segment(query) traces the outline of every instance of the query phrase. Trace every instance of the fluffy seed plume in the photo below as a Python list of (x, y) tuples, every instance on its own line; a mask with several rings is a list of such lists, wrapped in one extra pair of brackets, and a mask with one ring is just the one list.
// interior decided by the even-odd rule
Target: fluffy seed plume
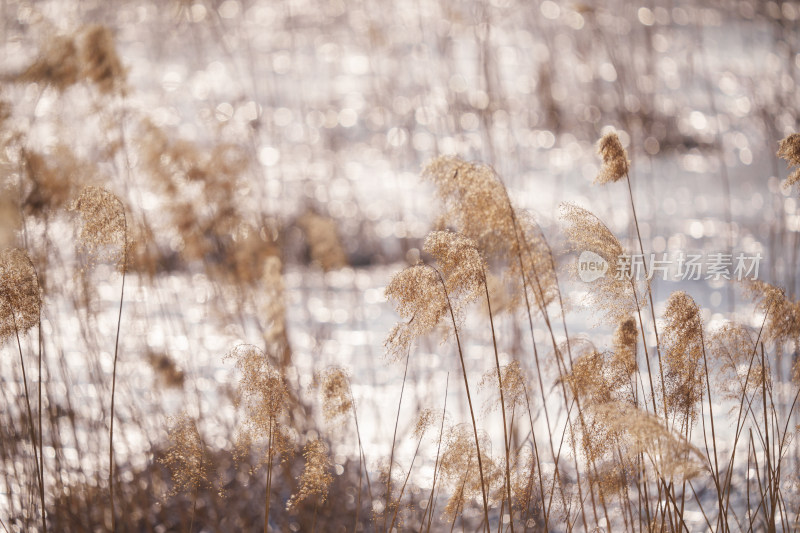
[(759, 311), (766, 314), (766, 322), (764, 330), (764, 338), (769, 341), (778, 343), (787, 342), (796, 342), (800, 337), (800, 302), (789, 299), (783, 289), (762, 281), (755, 280), (749, 283), (746, 289)]
[(405, 357), (414, 340), (431, 332), (448, 311), (447, 296), (438, 274), (429, 266), (418, 264), (403, 270), (394, 276), (385, 290), (386, 297), (395, 302), (395, 309), (406, 321), (398, 323), (391, 331), (385, 342), (388, 356), (393, 360)]
[(614, 334), (614, 356), (613, 354), (614, 365), (622, 369), (624, 373), (628, 376), (632, 375), (637, 369), (637, 351), (639, 331), (635, 319), (630, 317), (620, 322)]
[(602, 158), (602, 166), (598, 175), (594, 181), (598, 184), (604, 184), (616, 182), (622, 178), (628, 173), (629, 167), (629, 163), (626, 150), (624, 149), (616, 132), (610, 132), (602, 137), (598, 142), (597, 149)]
[(337, 420), (349, 413), (353, 407), (352, 397), (350, 392), (349, 377), (348, 373), (340, 367), (332, 366), (320, 372), (316, 377), (316, 381), (320, 388), (322, 398), (323, 412), (324, 416), (327, 421)]
[(784, 183), (784, 187), (789, 187), (800, 181), (800, 133), (794, 133), (780, 141), (779, 148), (777, 155), (786, 161), (788, 168), (796, 167), (794, 171), (789, 175)]
[(679, 420), (693, 421), (697, 415), (697, 409), (703, 393), (703, 375), (701, 366), (703, 354), (703, 326), (699, 309), (693, 299), (682, 291), (675, 291), (668, 297), (664, 318), (666, 323), (661, 338), (664, 348), (665, 398), (668, 412)]
[[(513, 360), (507, 365), (501, 366), (500, 371), (503, 388), (503, 393), (506, 409), (509, 413), (513, 412), (516, 407), (525, 405), (526, 401), (526, 393), (525, 384), (527, 379), (518, 360)], [(496, 370), (487, 370), (483, 375), (479, 386), (493, 392), (497, 392), (496, 396), (492, 399), (488, 400), (487, 406), (487, 410), (491, 410), (495, 409), (501, 405), (499, 393), (497, 390), (498, 379)]]
[(610, 428), (619, 433), (624, 440), (624, 449), (627, 460), (634, 461), (638, 454), (643, 454), (659, 476), (668, 479), (689, 479), (702, 473), (704, 461), (702, 453), (684, 438), (664, 426), (660, 418), (628, 404), (619, 401), (587, 406), (587, 411), (593, 411), (594, 416), (604, 419)]
[(41, 298), (37, 275), (27, 253), (23, 250), (15, 248), (9, 248), (0, 252), (0, 343), (17, 333), (22, 334), (38, 323), (41, 304)]
[[(589, 342), (573, 342), (573, 353), (577, 355), (570, 373), (564, 378), (573, 396), (585, 406), (598, 405), (615, 402), (632, 402), (632, 392), (626, 366), (617, 364), (613, 355), (600, 352)], [(609, 425), (602, 416), (598, 416), (590, 409), (583, 413), (581, 428), (581, 441), (583, 452), (590, 461), (598, 461), (613, 453), (619, 445), (620, 437), (619, 429)]]
[[(450, 489), (450, 496), (443, 513), (446, 520), (452, 523), (470, 502), (479, 500), (482, 494), (481, 481), (476, 452), (476, 447), (472, 427), (467, 424), (460, 424), (448, 430), (441, 457), (440, 466), (441, 477), (443, 481)], [(503, 469), (495, 466), (490, 455), (490, 443), (487, 435), (482, 434), (480, 440), (480, 449), (485, 481), (489, 487), (503, 476)]]
[(169, 419), (169, 437), (170, 445), (163, 457), (158, 461), (170, 471), (174, 485), (172, 493), (176, 494), (183, 491), (192, 492), (199, 488), (210, 487), (209, 475), (212, 465), (194, 420), (184, 412), (179, 415)]
[(442, 156), (431, 161), (423, 168), (422, 179), (431, 182), (437, 187), (437, 195), (443, 202), (445, 208), (444, 221), (461, 234), (475, 242), (477, 247), (485, 258), (505, 265), (504, 281), (513, 287), (512, 293), (519, 294), (523, 285), (532, 294), (531, 299), (539, 309), (551, 302), (557, 294), (557, 284), (549, 247), (540, 229), (530, 216), (513, 208), (505, 187), (495, 171), (487, 165), (470, 163), (454, 156)]
[(460, 307), (478, 298), (483, 288), (486, 265), (474, 241), (463, 235), (448, 231), (437, 231), (429, 234), (424, 243), (424, 251), (430, 254), (435, 258), (444, 278), (447, 292), (452, 300), (458, 300)]
[(239, 435), (245, 448), (255, 439), (261, 438), (272, 442), (273, 449), (288, 451), (290, 447), (284, 426), (279, 422), (288, 409), (289, 395), (288, 390), (281, 375), (269, 362), (266, 354), (255, 346), (249, 345), (239, 345), (226, 355), (225, 359), (234, 359), (237, 370), (241, 373), (238, 386), (240, 403), (245, 412), (245, 431)]
[(96, 260), (103, 259), (115, 262), (124, 269), (124, 261), (128, 246), (126, 217), (123, 205), (119, 198), (111, 192), (96, 186), (87, 186), (71, 206), (71, 210), (78, 213), (82, 224), (79, 236), (79, 241), (82, 248), (91, 257)]
[(756, 354), (756, 335), (748, 328), (741, 324), (735, 323), (728, 323), (711, 333), (709, 340), (709, 354), (713, 360), (717, 362), (719, 377), (715, 381), (723, 396), (735, 402), (746, 392), (750, 394), (761, 388), (764, 382), (764, 378), (759, 360)]
[(313, 496), (318, 497), (320, 505), (326, 501), (329, 487), (333, 480), (331, 472), (332, 463), (329, 457), (327, 446), (318, 438), (307, 443), (303, 452), (305, 463), (304, 470), (299, 480), (300, 486), (299, 491), (291, 496), (286, 506), (287, 510), (292, 510), (301, 502)]
[[(643, 297), (644, 291), (638, 288), (634, 290), (635, 282), (620, 273), (625, 274), (623, 266), (620, 262), (624, 252), (621, 244), (606, 225), (597, 217), (587, 210), (570, 203), (561, 203), (561, 218), (565, 223), (565, 231), (569, 241), (568, 246), (570, 250), (579, 254), (585, 251), (593, 252), (601, 257), (608, 265), (605, 275), (587, 284), (588, 292), (588, 304), (600, 310), (609, 324), (616, 325), (637, 312), (637, 304), (640, 309), (645, 303)], [(577, 273), (577, 266), (572, 266), (573, 272)], [(640, 299), (637, 303), (637, 295)]]

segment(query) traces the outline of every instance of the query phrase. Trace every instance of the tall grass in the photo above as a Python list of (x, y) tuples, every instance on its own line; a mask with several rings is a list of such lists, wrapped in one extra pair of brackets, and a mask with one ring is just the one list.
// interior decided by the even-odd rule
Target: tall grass
[[(625, 236), (612, 230), (620, 224), (574, 203), (561, 204), (561, 231), (541, 225), (518, 201), (517, 176), (455, 156), (434, 156), (421, 170), (421, 185), (433, 189), (441, 211), (436, 226), (424, 239), (406, 238), (395, 247), (407, 261), (386, 284), (384, 295), (400, 317), (381, 347), (370, 335), (361, 344), (389, 378), (372, 376), (348, 355), (358, 336), (335, 325), (350, 320), (327, 309), (344, 292), (334, 280), (352, 274), (352, 321), (373, 332), (358, 270), (347, 266), (367, 245), (351, 240), (333, 213), (352, 208), (331, 202), (330, 214), (320, 207), (328, 193), (305, 181), (301, 188), (318, 199), (290, 218), (277, 209), (295, 180), (285, 178), (257, 104), (264, 89), (254, 67), (241, 76), (253, 108), (242, 106), (237, 120), (255, 113), (244, 133), (181, 136), (139, 106), (109, 28), (91, 24), (72, 33), (46, 36), (38, 56), (2, 79), (3, 91), (35, 93), (29, 118), (0, 101), (2, 251), (0, 255), (0, 377), (3, 381), (0, 416), (0, 526), (5, 531), (456, 531), (782, 531), (794, 531), (800, 522), (797, 404), (800, 397), (800, 303), (794, 296), (796, 258), (785, 259), (788, 290), (760, 279), (740, 284), (724, 282), (752, 303), (752, 315), (713, 315), (685, 285), (662, 301), (646, 262), (641, 277), (615, 276), (626, 253), (647, 256), (656, 248), (644, 224), (639, 170), (625, 147), (654, 147), (647, 91), (619, 102), (628, 131), (601, 135), (596, 183), (611, 197), (622, 195), (632, 230)], [(472, 30), (478, 36), (484, 89), (460, 118), (485, 129), (490, 162), (508, 169), (490, 110), (502, 80), (490, 59), (492, 14), (485, 12)], [(172, 6), (193, 24), (203, 19), (231, 69), (246, 70), (234, 59), (226, 26), (243, 4)], [(75, 143), (59, 115), (46, 125), (58, 133), (57, 143), (43, 142), (37, 125), (52, 102), (91, 102), (63, 113), (97, 125), (97, 138)], [(617, 79), (627, 77), (625, 56), (600, 29), (603, 12), (586, 6), (568, 12), (575, 29), (588, 24)], [(541, 114), (557, 129), (565, 121), (555, 63), (547, 66), (535, 91), (549, 105)], [(789, 163), (784, 192), (800, 182), (800, 133), (771, 146), (771, 158)], [(332, 115), (308, 113), (292, 135), (314, 135), (308, 129), (353, 127), (350, 107)], [(589, 282), (578, 279), (573, 255), (589, 251), (606, 262), (606, 275)], [(784, 242), (796, 242), (796, 221), (775, 220), (770, 232)], [(642, 6), (635, 17), (649, 28), (665, 14)], [(547, 19), (568, 11), (551, 1), (538, 8)], [(402, 145), (406, 130), (395, 125), (387, 142)], [(599, 329), (582, 328), (581, 312), (593, 315)], [(464, 387), (450, 388), (450, 370), (457, 371)], [(412, 105), (396, 97), (380, 109)], [(287, 3), (285, 21), (302, 22)], [(280, 70), (292, 56), (280, 54), (273, 59)], [(228, 102), (214, 103), (215, 113), (225, 114)], [(216, 352), (212, 364), (193, 355)], [(403, 233), (376, 223), (383, 235)], [(307, 315), (297, 320), (298, 299)], [(782, 12), (800, 16), (788, 2)], [(413, 119), (424, 123), (427, 107)]]

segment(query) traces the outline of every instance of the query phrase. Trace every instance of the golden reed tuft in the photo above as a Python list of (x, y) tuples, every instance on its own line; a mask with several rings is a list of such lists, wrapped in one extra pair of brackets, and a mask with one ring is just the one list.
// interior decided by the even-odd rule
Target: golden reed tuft
[(627, 153), (622, 145), (616, 132), (610, 132), (602, 137), (597, 144), (597, 150), (601, 157), (603, 162), (599, 173), (595, 180), (596, 184), (606, 184), (615, 182), (626, 176), (629, 170), (629, 162)]
[(405, 321), (394, 326), (385, 342), (389, 359), (396, 360), (405, 357), (414, 340), (431, 332), (448, 311), (447, 295), (436, 271), (423, 263), (406, 268), (393, 276), (385, 291), (386, 298), (395, 301), (395, 310)]
[(14, 248), (9, 248), (0, 252), (0, 343), (17, 334), (21, 334), (38, 324), (42, 304), (37, 274), (25, 250)]
[(184, 412), (177, 416), (169, 418), (169, 429), (168, 433), (170, 445), (163, 457), (158, 461), (170, 471), (174, 486), (172, 490), (172, 495), (182, 491), (193, 492), (201, 488), (209, 488), (212, 463), (196, 425), (195, 421)]
[(353, 407), (353, 400), (350, 392), (349, 375), (342, 367), (332, 366), (318, 373), (315, 380), (320, 389), (322, 400), (323, 412), (325, 420), (332, 421), (340, 419), (349, 413)]
[(788, 176), (784, 184), (787, 188), (800, 181), (800, 133), (794, 133), (781, 140), (779, 145), (778, 156), (786, 161), (789, 168), (796, 167), (794, 171)]
[(703, 381), (704, 375), (701, 363), (704, 349), (703, 326), (699, 308), (691, 297), (682, 291), (674, 291), (668, 299), (664, 316), (665, 324), (661, 338), (664, 356), (665, 402), (671, 418), (688, 422), (694, 421), (698, 415), (699, 404), (703, 394)]
[(102, 188), (94, 186), (89, 186), (84, 188), (80, 195), (71, 205), (71, 210), (78, 213), (82, 224), (79, 236), (80, 247), (96, 260), (108, 260), (117, 263), (121, 269), (125, 268), (125, 257), (128, 245), (126, 216), (122, 202), (116, 195)]
[(333, 480), (331, 472), (332, 464), (328, 454), (328, 448), (320, 439), (314, 439), (306, 444), (303, 453), (305, 460), (304, 469), (299, 479), (300, 487), (299, 491), (291, 496), (286, 505), (286, 510), (292, 510), (301, 502), (313, 496), (318, 498), (318, 504), (323, 504), (327, 499), (329, 487)]
[[(532, 298), (540, 310), (555, 298), (558, 291), (557, 282), (549, 247), (538, 225), (527, 213), (514, 209), (505, 187), (494, 169), (486, 165), (467, 162), (459, 158), (451, 156), (441, 156), (428, 163), (423, 169), (422, 179), (433, 183), (437, 189), (437, 195), (443, 203), (445, 210), (443, 221), (466, 237), (473, 240), (483, 257), (506, 265), (504, 280), (511, 288), (512, 294), (519, 295), (523, 287), (532, 294)], [(519, 304), (523, 298), (517, 297), (513, 304)]]
[[(587, 284), (589, 300), (587, 303), (596, 305), (596, 309), (602, 313), (608, 323), (615, 326), (636, 313), (644, 304), (644, 291), (636, 288), (636, 282), (617, 275), (625, 267), (620, 262), (624, 252), (623, 247), (607, 226), (596, 216), (587, 210), (570, 203), (562, 203), (560, 207), (560, 217), (565, 223), (564, 230), (568, 238), (568, 250), (579, 253), (589, 251), (598, 255), (609, 265), (605, 275), (592, 282)], [(576, 267), (572, 268), (577, 274)]]

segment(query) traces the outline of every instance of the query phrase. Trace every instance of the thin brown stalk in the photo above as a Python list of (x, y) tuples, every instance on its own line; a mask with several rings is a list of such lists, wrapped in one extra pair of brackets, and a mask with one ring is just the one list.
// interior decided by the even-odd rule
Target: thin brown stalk
[(483, 502), (484, 517), (487, 529), (489, 524), (488, 511), (488, 502), (484, 477), (482, 462), (480, 445), (469, 386), (463, 353), (460, 341), (456, 319), (444, 279), (439, 271), (433, 267), (429, 267), (434, 269), (438, 276), (442, 286), (446, 299), (454, 330), (454, 335), (456, 339), (459, 356), (465, 388), (474, 434), (479, 471)]
[(116, 523), (114, 493), (113, 482), (114, 458), (113, 438), (115, 403), (116, 373), (119, 351), (119, 343), (124, 296), (125, 281), (126, 277), (128, 245), (127, 238), (127, 220), (123, 217), (125, 225), (124, 232), (124, 239), (122, 270), (122, 276), (120, 294), (120, 299), (116, 332), (115, 345), (112, 374), (112, 383), (110, 413), (109, 444), (109, 479), (108, 477), (110, 499), (112, 532), (116, 532)]
[(428, 513), (427, 530), (429, 533), (431, 525), (435, 503), (434, 492), (436, 488), (436, 484), (443, 433), (444, 423), (446, 415), (447, 397), (447, 393), (449, 389), (449, 371), (446, 377), (446, 383), (444, 403), (437, 447), (437, 452), (434, 467), (432, 485), (428, 501), (428, 505), (421, 521), (420, 533), (425, 522), (425, 513)]
[[(410, 345), (407, 353), (404, 372), (398, 404), (393, 436), (387, 477), (386, 500), (386, 508), (388, 511), (391, 497), (391, 489), (392, 471), (397, 434), (399, 423), (400, 412), (405, 385), (406, 383), (408, 367), (410, 356)], [(384, 518), (383, 529), (386, 530), (386, 520), (389, 516), (385, 515)]]
[[(484, 271), (483, 276), (483, 280), (492, 336), (496, 367), (500, 397), (504, 436), (505, 462), (505, 482), (509, 507), (511, 533), (514, 533), (513, 516), (513, 511), (511, 495), (510, 454), (509, 450), (510, 442), (510, 437), (507, 426), (503, 384), (501, 372), (493, 317), (486, 276)], [(500, 521), (501, 525), (503, 521), (503, 513), (501, 508)]]

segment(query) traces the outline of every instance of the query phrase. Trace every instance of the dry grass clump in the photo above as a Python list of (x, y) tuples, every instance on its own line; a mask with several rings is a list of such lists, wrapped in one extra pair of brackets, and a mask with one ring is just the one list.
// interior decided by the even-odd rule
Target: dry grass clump
[(598, 175), (594, 183), (601, 184), (613, 183), (625, 177), (629, 170), (629, 164), (627, 152), (623, 147), (616, 132), (610, 132), (602, 137), (597, 144), (597, 152), (601, 155), (603, 164)]

